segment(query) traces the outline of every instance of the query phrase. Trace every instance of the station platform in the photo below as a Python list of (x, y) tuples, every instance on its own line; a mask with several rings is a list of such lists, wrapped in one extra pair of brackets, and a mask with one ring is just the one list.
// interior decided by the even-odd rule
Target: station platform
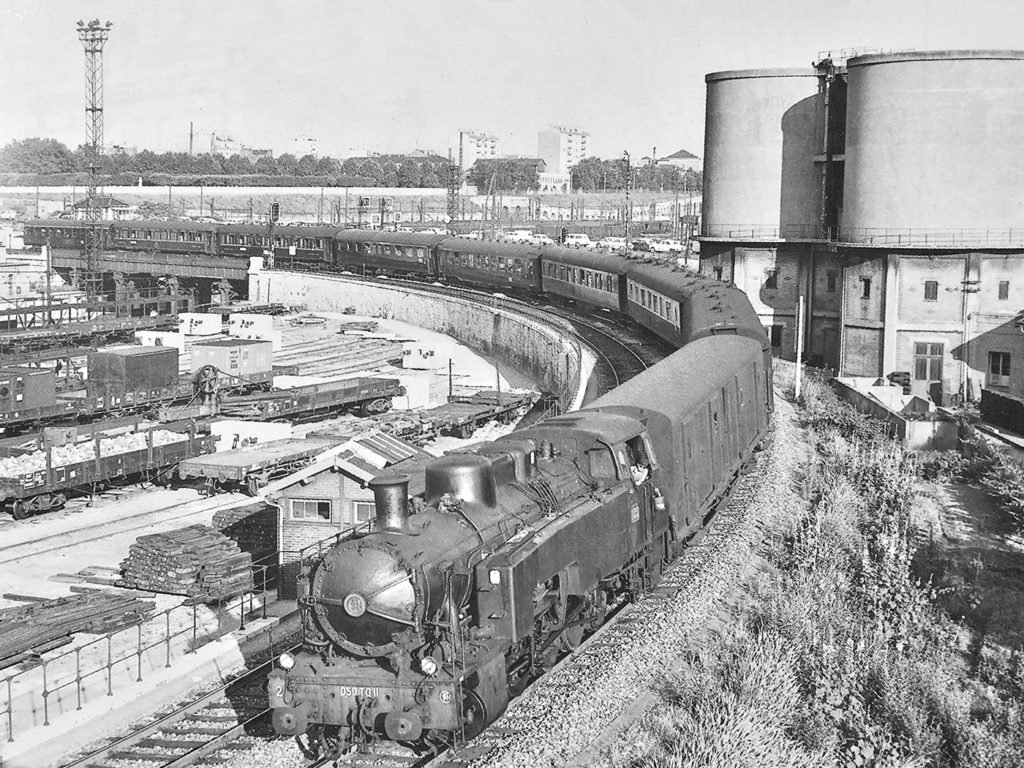
[[(46, 768), (66, 765), (71, 757), (86, 750), (92, 744), (126, 730), (133, 722), (188, 698), (196, 692), (209, 690), (219, 683), (227, 682), (246, 669), (251, 660), (265, 661), (271, 651), (284, 650), (295, 641), (301, 627), (295, 600), (268, 600), (264, 619), (262, 605), (256, 604), (252, 617), (246, 619), (245, 629), (239, 629), (188, 652), (172, 657), (168, 666), (165, 649), (161, 646), (142, 653), (141, 667), (129, 664), (123, 675), (117, 675), (112, 695), (108, 695), (108, 680), (104, 673), (81, 680), (81, 707), (73, 688), (59, 699), (47, 701), (49, 725), (44, 724), (44, 710), (37, 690), (26, 691), (12, 700), (12, 719), (0, 745), (0, 767), (5, 768)], [(141, 680), (136, 679), (141, 668)]]

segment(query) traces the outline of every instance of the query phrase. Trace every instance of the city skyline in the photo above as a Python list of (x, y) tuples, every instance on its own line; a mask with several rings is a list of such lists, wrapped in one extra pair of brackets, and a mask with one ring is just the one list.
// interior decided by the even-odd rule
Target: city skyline
[(73, 26), (77, 20), (97, 17), (114, 25), (104, 54), (106, 142), (162, 151), (187, 151), (190, 120), (197, 134), (215, 132), (282, 154), (296, 136), (316, 137), (321, 155), (338, 155), (355, 146), (386, 153), (425, 148), (446, 154), (451, 135), (467, 125), (497, 135), (504, 153), (534, 155), (538, 132), (555, 123), (578, 126), (590, 134), (590, 154), (614, 158), (627, 149), (636, 156), (703, 150), (704, 74), (712, 71), (769, 66), (808, 66), (821, 50), (857, 47), (899, 49), (1020, 47), (1016, 34), (1024, 15), (1017, 4), (995, 0), (975, 4), (968, 15), (952, 0), (916, 0), (894, 5), (874, 0), (828, 9), (806, 0), (787, 2), (785, 9), (736, 0), (707, 3), (577, 1), (545, 4), (531, 0), (400, 2), (374, 7), (320, 0), (299, 3), (185, 2), (144, 6), (125, 0), (37, 4), (21, 0), (2, 0), (0, 7), (0, 93), (5, 95), (0, 144), (33, 136), (58, 139), (73, 148), (85, 140), (83, 54)]

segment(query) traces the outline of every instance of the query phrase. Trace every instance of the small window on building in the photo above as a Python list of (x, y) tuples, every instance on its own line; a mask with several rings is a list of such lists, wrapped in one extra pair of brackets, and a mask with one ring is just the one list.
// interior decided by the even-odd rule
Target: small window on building
[(871, 286), (872, 280), (868, 277), (861, 277), (862, 290), (861, 297), (865, 299), (870, 298), (871, 294)]
[(837, 289), (838, 271), (834, 270), (830, 270), (826, 272), (827, 293), (835, 293)]
[(291, 516), (293, 520), (298, 520), (302, 519), (311, 520), (316, 520), (321, 519), (330, 521), (332, 504), (330, 500), (304, 499), (293, 499), (291, 502)]
[(937, 281), (929, 281), (924, 282), (924, 300), (930, 302), (937, 301), (938, 289), (938, 285)]
[(781, 347), (782, 339), (783, 325), (772, 325), (770, 326), (765, 326), (766, 333), (770, 340), (771, 346), (775, 348)]
[(944, 345), (940, 343), (914, 343), (914, 379), (920, 381), (942, 381), (942, 367), (944, 352)]
[(775, 269), (767, 270), (765, 274), (765, 280), (764, 287), (767, 289), (776, 289), (778, 286), (778, 274), (779, 270)]
[(370, 521), (375, 517), (375, 503), (371, 501), (352, 501), (352, 520), (356, 523), (362, 523)]
[(1002, 352), (989, 352), (989, 373), (998, 377), (1009, 377), (1010, 373), (1010, 363), (1011, 357), (1010, 353)]
[(1009, 297), (1009, 281), (1000, 281), (998, 288), (998, 300), (1007, 300)]

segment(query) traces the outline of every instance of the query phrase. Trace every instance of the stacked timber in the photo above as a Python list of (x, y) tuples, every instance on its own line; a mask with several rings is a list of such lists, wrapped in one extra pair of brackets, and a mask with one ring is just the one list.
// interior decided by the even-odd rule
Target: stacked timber
[(194, 525), (181, 529), (139, 537), (130, 547), (128, 556), (121, 564), (122, 576), (121, 585), (132, 588), (187, 596), (197, 602), (214, 602), (253, 590), (252, 559), (248, 553), (241, 551), (237, 543), (216, 529), (203, 525)]
[(142, 622), (155, 611), (155, 603), (105, 590), (96, 590), (51, 600), (38, 601), (27, 605), (0, 610), (0, 667), (5, 667), (23, 660), (30, 655), (51, 649), (70, 641), (70, 636), (79, 632), (106, 634)]
[(267, 504), (261, 502), (216, 512), (213, 519), (213, 527), (234, 540), (243, 552), (251, 553), (253, 560), (259, 560), (277, 551), (277, 509)]

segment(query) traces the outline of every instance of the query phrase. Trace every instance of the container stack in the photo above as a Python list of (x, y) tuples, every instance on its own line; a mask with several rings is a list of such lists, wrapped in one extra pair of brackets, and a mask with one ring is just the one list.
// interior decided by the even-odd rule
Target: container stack
[(130, 547), (128, 556), (121, 564), (122, 575), (121, 586), (157, 592), (187, 596), (197, 602), (216, 602), (253, 590), (252, 557), (246, 552), (242, 552), (237, 543), (216, 529), (203, 525), (194, 525), (182, 529), (139, 537)]

